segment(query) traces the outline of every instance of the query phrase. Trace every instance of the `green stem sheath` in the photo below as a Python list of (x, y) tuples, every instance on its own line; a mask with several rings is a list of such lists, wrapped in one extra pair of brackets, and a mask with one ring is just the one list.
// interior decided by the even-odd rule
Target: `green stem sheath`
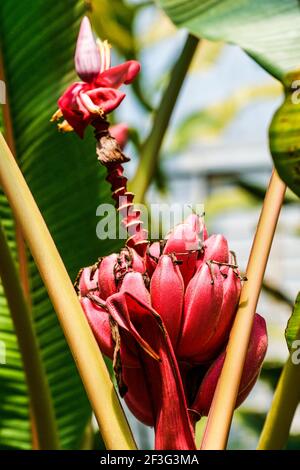
[(276, 388), (272, 403), (265, 422), (258, 445), (258, 450), (278, 450), (284, 448), (288, 440), (290, 428), (292, 423), (295, 412), (300, 400), (300, 364), (294, 364), (292, 360), (293, 353), (292, 351), (283, 369)]
[(144, 200), (146, 192), (151, 182), (158, 164), (160, 149), (172, 115), (176, 102), (178, 96), (197, 47), (199, 39), (189, 34), (179, 57), (172, 70), (170, 80), (155, 115), (152, 130), (142, 146), (139, 164), (136, 173), (131, 182), (129, 188), (135, 195), (135, 201), (141, 204)]
[(2, 226), (0, 225), (0, 251), (1, 255), (0, 270), (0, 275), (12, 318), (21, 353), (30, 399), (31, 409), (34, 417), (40, 449), (45, 450), (59, 449), (59, 440), (52, 400), (37, 341), (31, 316), (17, 272)]

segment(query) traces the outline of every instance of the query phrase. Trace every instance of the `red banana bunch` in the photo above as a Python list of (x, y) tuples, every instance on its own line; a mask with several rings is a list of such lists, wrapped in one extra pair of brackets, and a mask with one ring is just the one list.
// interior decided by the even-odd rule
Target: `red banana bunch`
[[(195, 215), (190, 215), (185, 222), (179, 225), (162, 241), (150, 244), (144, 256), (140, 256), (133, 248), (127, 246), (118, 254), (112, 254), (100, 260), (95, 266), (83, 269), (78, 282), (78, 288), (81, 304), (101, 350), (107, 356), (112, 359), (120, 391), (133, 414), (144, 423), (155, 427), (155, 449), (195, 449), (194, 436), (194, 424), (200, 417), (208, 414), (217, 382), (225, 357), (225, 349), (238, 304), (242, 280), (237, 267), (234, 254), (229, 251), (226, 239), (221, 235), (208, 235), (202, 219)], [(256, 313), (236, 405), (240, 405), (247, 396), (257, 380), (267, 347), (267, 333), (264, 319)]]

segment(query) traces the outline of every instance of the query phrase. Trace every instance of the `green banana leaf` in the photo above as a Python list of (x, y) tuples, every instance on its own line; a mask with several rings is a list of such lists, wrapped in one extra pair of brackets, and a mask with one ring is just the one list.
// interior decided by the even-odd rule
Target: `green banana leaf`
[[(0, 0), (0, 42), (13, 128), (17, 159), (66, 265), (70, 276), (73, 281), (80, 267), (94, 263), (98, 257), (117, 248), (115, 241), (99, 241), (96, 236), (96, 208), (99, 203), (111, 202), (109, 185), (105, 182), (105, 170), (97, 165), (92, 132), (83, 142), (74, 134), (61, 135), (49, 121), (56, 108), (56, 102), (62, 91), (75, 77), (73, 59), (76, 38), (81, 17), (86, 12), (83, 0), (63, 0), (56, 2), (49, 0)], [(33, 261), (29, 259), (29, 268), (33, 317), (40, 347), (52, 395), (59, 431), (61, 448), (79, 448), (85, 426), (92, 413), (72, 357), (45, 289)], [(0, 340), (6, 344), (6, 364), (0, 364), (0, 448), (27, 449), (31, 447), (31, 428), (29, 418), (29, 401), (20, 354), (9, 311), (0, 285)], [(16, 256), (16, 246), (13, 220), (5, 198), (2, 194), (0, 200), (0, 216), (12, 249)]]
[(275, 166), (281, 178), (296, 195), (300, 198), (300, 141), (299, 137), (300, 127), (300, 105), (297, 97), (294, 93), (299, 93), (299, 90), (293, 89), (295, 82), (292, 77), (297, 75), (291, 74), (286, 78), (285, 100), (275, 114), (271, 123), (269, 131), (270, 147)]
[(252, 58), (271, 74), (283, 83), (286, 93), (286, 99), (276, 114), (270, 128), (270, 147), (275, 166), (281, 178), (296, 193), (300, 197), (300, 180), (299, 176), (300, 156), (299, 130), (300, 126), (299, 98), (300, 56), (300, 6), (298, 0), (221, 0), (217, 2), (213, 0), (157, 0), (157, 2), (177, 26), (187, 28), (189, 32), (199, 37), (236, 44), (243, 48)]
[(281, 81), (287, 73), (300, 67), (300, 15), (299, 2), (295, 0), (218, 0), (157, 0), (157, 2), (178, 27), (186, 27), (193, 35), (213, 40), (220, 40), (239, 45), (262, 66)]

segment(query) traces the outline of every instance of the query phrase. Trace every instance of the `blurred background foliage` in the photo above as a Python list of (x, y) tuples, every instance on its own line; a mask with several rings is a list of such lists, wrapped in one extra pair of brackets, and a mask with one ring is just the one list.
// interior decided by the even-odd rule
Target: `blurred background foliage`
[[(167, 17), (152, 1), (128, 0), (65, 0), (54, 4), (49, 0), (24, 0), (12, 6), (12, 0), (2, 0), (0, 8), (0, 40), (17, 158), (73, 279), (81, 266), (89, 265), (100, 256), (118, 249), (118, 242), (97, 240), (95, 230), (97, 222), (96, 209), (100, 203), (111, 201), (103, 169), (97, 167), (91, 132), (84, 144), (74, 135), (59, 136), (49, 120), (56, 107), (56, 101), (61, 92), (74, 77), (73, 54), (80, 17), (87, 11), (99, 37), (112, 43), (113, 63), (135, 58), (142, 63), (142, 72), (131, 88), (126, 90), (127, 97), (121, 108), (114, 113), (112, 122), (127, 122), (131, 128), (126, 152), (133, 157), (126, 170), (130, 178), (135, 174), (143, 141), (149, 133), (163, 93), (171, 79), (170, 72), (179, 55), (187, 33), (175, 28)], [(209, 232), (224, 232), (244, 269), (272, 165), (267, 134), (270, 121), (283, 96), (281, 84), (265, 72), (236, 46), (201, 40), (190, 67), (163, 143), (152, 183), (147, 193), (146, 202), (204, 203)], [(267, 318), (270, 341), (269, 352), (259, 381), (248, 399), (235, 415), (229, 446), (233, 448), (255, 448), (283, 364), (288, 354), (284, 332), (299, 285), (297, 277), (300, 258), (299, 243), (299, 205), (293, 193), (288, 192), (273, 248), (258, 311)], [(55, 315), (33, 262), (29, 257), (31, 296), (33, 316), (57, 415), (62, 448), (102, 448), (85, 394)], [(32, 444), (28, 396), (20, 354), (4, 295), (0, 289), (0, 338), (7, 343), (7, 365), (0, 365), (0, 448), (30, 448)], [(14, 224), (4, 196), (0, 193), (0, 209), (1, 219), (15, 256), (17, 251)], [(140, 448), (152, 448), (152, 432), (128, 415)], [(300, 448), (300, 413), (295, 416), (288, 448)], [(198, 439), (201, 434), (205, 420), (198, 425)]]

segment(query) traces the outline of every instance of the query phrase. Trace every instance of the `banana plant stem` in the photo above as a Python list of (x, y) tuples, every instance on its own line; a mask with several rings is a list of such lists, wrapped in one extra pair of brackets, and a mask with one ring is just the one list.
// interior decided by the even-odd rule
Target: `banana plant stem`
[(151, 132), (145, 141), (141, 149), (139, 165), (135, 174), (128, 188), (135, 194), (135, 203), (143, 203), (146, 192), (152, 180), (158, 164), (160, 149), (174, 109), (176, 102), (187, 72), (190, 65), (199, 42), (199, 39), (189, 34), (180, 55), (172, 70), (169, 83), (163, 95), (161, 102), (157, 108)]
[(265, 422), (258, 444), (258, 450), (280, 450), (286, 445), (289, 435), (290, 428), (293, 420), (294, 415), (300, 400), (300, 364), (293, 363), (293, 351), (289, 357), (283, 369), (276, 388), (272, 403)]
[(68, 274), (46, 225), (21, 172), (11, 152), (2, 135), (0, 135), (0, 182), (7, 197), (16, 219), (20, 225), (22, 232), (41, 275), (61, 325), (80, 374), (92, 407), (98, 422), (100, 431), (107, 449), (117, 449), (124, 450), (136, 448), (130, 429), (101, 354), (84, 315), (80, 304)]
[(276, 171), (274, 170), (266, 193), (251, 251), (246, 272), (247, 280), (243, 285), (238, 310), (230, 336), (224, 364), (214, 396), (202, 442), (201, 449), (212, 450), (221, 450), (226, 448), (230, 428), (240, 382), (251, 332), (253, 321), (271, 246), (282, 204), (285, 196), (286, 186), (280, 179)]
[(43, 365), (35, 333), (32, 319), (24, 293), (19, 281), (18, 274), (2, 227), (0, 223), (0, 276), (11, 314), (22, 357), (25, 374), (30, 398), (31, 411), (34, 417), (35, 427), (40, 448), (44, 450), (59, 449), (59, 444), (58, 434), (56, 423), (49, 387)]

